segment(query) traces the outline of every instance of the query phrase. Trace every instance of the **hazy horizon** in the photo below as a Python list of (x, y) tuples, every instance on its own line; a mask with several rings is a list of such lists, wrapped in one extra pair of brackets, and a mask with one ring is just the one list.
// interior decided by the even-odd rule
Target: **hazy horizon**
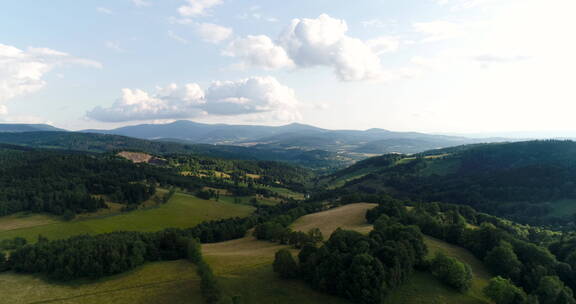
[(189, 0), (55, 1), (48, 3), (25, 0), (4, 4), (0, 45), (0, 122), (29, 123), (47, 123), (66, 129), (109, 129), (121, 126), (186, 119), (206, 123), (281, 125), (297, 122), (329, 129), (381, 129), (470, 136), (477, 134), (534, 134), (563, 137), (576, 133), (571, 117), (576, 99), (570, 74), (576, 66), (576, 40), (571, 33), (576, 23), (571, 14), (576, 5), (570, 0), (423, 0), (391, 1), (379, 0), (358, 2), (321, 0), (284, 3), (256, 0), (239, 3), (223, 0)]
[[(180, 121), (186, 121), (211, 125), (250, 126), (263, 126), (276, 127), (285, 126), (293, 124), (300, 124), (332, 131), (343, 131), (347, 130), (360, 131), (367, 131), (373, 129), (380, 129), (393, 132), (420, 133), (435, 135), (439, 135), (459, 137), (466, 137), (472, 139), (508, 138), (513, 140), (522, 139), (530, 140), (531, 139), (565, 139), (576, 140), (576, 131), (564, 130), (542, 131), (535, 130), (529, 131), (508, 131), (496, 132), (474, 133), (475, 132), (465, 133), (434, 132), (411, 130), (404, 131), (378, 128), (358, 129), (348, 128), (350, 129), (336, 128), (325, 128), (311, 124), (307, 124), (298, 122), (275, 124), (261, 124), (239, 123), (220, 123), (216, 122), (212, 123), (204, 123), (191, 120), (176, 120), (172, 121), (157, 122), (141, 123), (133, 123), (122, 126), (125, 127), (129, 127), (142, 125), (146, 124), (151, 125), (156, 125), (169, 124)], [(77, 129), (71, 129), (61, 128), (68, 131), (79, 132), (93, 130), (110, 130), (116, 128), (99, 128)], [(0, 122), (0, 124), (20, 124), (16, 122)], [(46, 124), (53, 126), (49, 123)]]

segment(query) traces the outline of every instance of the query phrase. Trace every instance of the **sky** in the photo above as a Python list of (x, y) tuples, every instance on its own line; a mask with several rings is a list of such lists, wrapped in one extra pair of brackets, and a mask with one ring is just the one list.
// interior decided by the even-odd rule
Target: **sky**
[(297, 122), (333, 129), (358, 129), (381, 128), (398, 131), (416, 131), (434, 133), (468, 133), (576, 131), (576, 34), (575, 1), (569, 0), (234, 0), (60, 0), (43, 1), (3, 1), (0, 11), (0, 122), (45, 123), (72, 130), (95, 128), (105, 129), (144, 123), (164, 123), (182, 119), (211, 123), (280, 125)]

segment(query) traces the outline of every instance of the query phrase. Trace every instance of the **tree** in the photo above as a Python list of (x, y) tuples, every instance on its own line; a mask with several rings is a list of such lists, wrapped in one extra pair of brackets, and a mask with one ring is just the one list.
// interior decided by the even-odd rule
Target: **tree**
[(488, 286), (485, 287), (483, 291), (485, 295), (491, 299), (497, 304), (524, 304), (527, 300), (527, 296), (524, 291), (520, 288), (514, 285), (509, 279), (505, 279), (499, 276), (498, 276), (491, 279)]
[(503, 241), (496, 247), (487, 253), (485, 260), (486, 265), (490, 268), (496, 273), (515, 280), (517, 279), (521, 271), (522, 264), (518, 258), (511, 244), (507, 242)]
[(6, 257), (4, 253), (0, 251), (0, 272), (2, 272), (8, 270), (8, 267)]
[(572, 290), (564, 285), (564, 283), (556, 276), (545, 276), (540, 279), (540, 283), (535, 293), (538, 297), (540, 304), (572, 304), (576, 303), (573, 297)]
[(63, 216), (63, 220), (66, 221), (70, 221), (74, 219), (76, 215), (72, 210), (67, 209), (64, 213)]
[(299, 271), (298, 266), (291, 253), (288, 249), (280, 249), (275, 255), (275, 259), (273, 264), (273, 268), (275, 272), (279, 273), (280, 277), (287, 279), (297, 278)]
[(194, 238), (189, 241), (187, 249), (187, 255), (189, 260), (193, 263), (197, 264), (201, 262), (202, 260), (202, 256), (200, 242), (196, 239)]
[(439, 252), (432, 261), (431, 266), (432, 274), (446, 284), (462, 292), (466, 291), (471, 287), (472, 279), (472, 274), (470, 266), (455, 259), (447, 256), (441, 252)]
[(379, 260), (368, 254), (355, 255), (347, 272), (347, 282), (344, 287), (349, 298), (361, 303), (366, 303), (381, 304), (383, 297), (383, 288), (382, 288), (385, 278), (384, 268)]
[(311, 242), (315, 245), (318, 243), (322, 242), (324, 239), (323, 235), (319, 228), (313, 228), (308, 231), (308, 235)]

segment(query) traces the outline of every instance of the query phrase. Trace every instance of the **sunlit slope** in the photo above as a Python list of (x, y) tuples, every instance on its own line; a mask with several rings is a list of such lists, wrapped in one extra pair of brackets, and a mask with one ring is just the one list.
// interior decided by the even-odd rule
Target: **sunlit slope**
[[(235, 217), (245, 217), (252, 213), (254, 208), (250, 206), (207, 200), (203, 200), (193, 196), (181, 193), (176, 193), (167, 204), (143, 210), (137, 210), (121, 214), (67, 222), (60, 221), (53, 223), (42, 224), (39, 220), (40, 225), (18, 229), (0, 231), (0, 240), (15, 237), (23, 237), (31, 241), (35, 241), (39, 235), (52, 239), (59, 239), (81, 234), (96, 234), (117, 231), (158, 231), (169, 227), (184, 228), (192, 227), (204, 221)], [(0, 219), (0, 226), (3, 220)]]
[(194, 265), (184, 260), (176, 261), (149, 263), (130, 272), (95, 281), (75, 281), (71, 283), (51, 283), (32, 275), (25, 275), (10, 273), (0, 273), (0, 303), (23, 304), (56, 303), (61, 304), (98, 304), (102, 303), (123, 304), (156, 304), (163, 303), (178, 304), (203, 303), (200, 291), (200, 281)]

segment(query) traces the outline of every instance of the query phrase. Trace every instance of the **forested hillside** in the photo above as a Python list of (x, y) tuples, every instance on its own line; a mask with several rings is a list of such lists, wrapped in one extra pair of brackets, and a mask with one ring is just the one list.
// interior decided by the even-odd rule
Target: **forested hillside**
[(76, 213), (91, 212), (107, 207), (104, 200), (125, 204), (139, 204), (152, 196), (155, 192), (156, 181), (151, 179), (152, 175), (146, 169), (113, 157), (97, 157), (92, 155), (33, 150), (23, 151), (17, 148), (5, 148), (0, 150), (0, 215), (6, 215), (22, 211), (45, 212), (60, 215), (72, 215)]
[(102, 208), (108, 208), (107, 202), (124, 204), (128, 208), (133, 208), (151, 197), (156, 191), (156, 187), (177, 187), (193, 193), (199, 193), (209, 197), (216, 195), (216, 192), (204, 191), (205, 187), (225, 189), (234, 195), (244, 196), (258, 194), (267, 196), (278, 195), (265, 187), (286, 187), (304, 191), (313, 173), (309, 170), (277, 162), (263, 161), (230, 160), (184, 154), (171, 154), (165, 156), (165, 164), (134, 163), (111, 153), (102, 154), (38, 149), (17, 146), (3, 145), (0, 149), (0, 216), (25, 211), (38, 213), (43, 212), (71, 217), (78, 213), (93, 212)]
[(466, 146), (436, 151), (432, 151), (415, 156), (387, 155), (363, 161), (349, 168), (323, 179), (323, 183), (333, 183), (347, 176), (354, 176), (340, 189), (341, 193), (363, 192), (368, 193), (386, 192), (400, 197), (418, 201), (438, 201), (470, 205), (482, 211), (528, 223), (566, 224), (572, 221), (572, 216), (576, 211), (576, 157), (576, 142), (555, 140)]
[(110, 152), (127, 150), (144, 152), (157, 155), (172, 154), (191, 154), (238, 160), (261, 160), (286, 162), (314, 169), (322, 172), (333, 171), (353, 163), (353, 159), (339, 155), (337, 153), (319, 150), (279, 149), (262, 149), (250, 147), (204, 144), (196, 144), (167, 140), (156, 141), (139, 139), (117, 135), (69, 132), (38, 132), (0, 133), (0, 143), (47, 149), (58, 149), (89, 152)]

